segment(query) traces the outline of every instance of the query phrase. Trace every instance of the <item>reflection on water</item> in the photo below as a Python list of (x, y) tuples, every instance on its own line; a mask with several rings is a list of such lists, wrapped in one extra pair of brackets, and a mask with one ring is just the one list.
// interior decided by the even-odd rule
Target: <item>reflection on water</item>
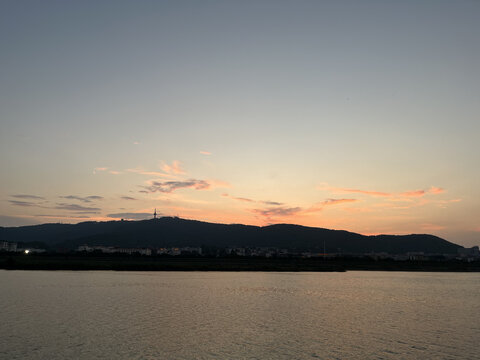
[(478, 358), (477, 342), (480, 338), (480, 274), (450, 273), (351, 272), (343, 273), (301, 273), (141, 272), (82, 272), (0, 271), (0, 359), (311, 359), (409, 359), (432, 358), (455, 359)]

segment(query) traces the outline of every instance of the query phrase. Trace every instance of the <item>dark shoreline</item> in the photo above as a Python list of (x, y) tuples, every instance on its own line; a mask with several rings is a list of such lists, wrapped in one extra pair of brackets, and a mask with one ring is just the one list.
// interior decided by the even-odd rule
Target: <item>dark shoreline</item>
[(135, 256), (83, 256), (68, 254), (17, 255), (1, 254), (0, 259), (0, 269), (13, 270), (102, 270), (125, 271), (232, 271), (299, 272), (340, 272), (356, 270), (367, 271), (463, 272), (480, 272), (480, 261), (466, 262), (453, 260), (445, 261), (409, 261), (375, 260), (357, 258), (341, 259), (323, 259), (319, 258), (311, 259), (293, 258), (289, 259), (243, 258), (239, 257), (225, 258), (191, 257), (157, 257)]

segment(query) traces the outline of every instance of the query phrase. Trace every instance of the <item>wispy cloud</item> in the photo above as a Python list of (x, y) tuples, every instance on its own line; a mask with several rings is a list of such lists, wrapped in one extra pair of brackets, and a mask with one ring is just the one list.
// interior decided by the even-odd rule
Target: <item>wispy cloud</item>
[(54, 209), (72, 211), (79, 212), (87, 214), (88, 213), (97, 213), (101, 210), (100, 208), (92, 207), (87, 207), (80, 205), (76, 204), (58, 203), (57, 202), (57, 206), (54, 207)]
[(71, 195), (67, 195), (69, 196), (60, 196), (60, 198), (64, 198), (65, 199), (83, 201), (81, 202), (89, 203), (96, 200), (101, 200), (105, 199), (101, 196), (94, 195), (90, 196), (83, 197), (79, 196)]
[(260, 203), (266, 205), (276, 206), (280, 206), (284, 204), (282, 203), (273, 201), (269, 201), (255, 200), (250, 198), (240, 197), (236, 197), (231, 195), (227, 193), (223, 193), (222, 196), (230, 198), (230, 199), (242, 202), (255, 203)]
[(207, 151), (200, 151), (200, 154), (208, 156), (213, 154), (212, 153)]
[(303, 209), (299, 207), (273, 207), (275, 208), (259, 209), (254, 209), (252, 210), (253, 212), (269, 218), (272, 217), (285, 217), (294, 215), (300, 213)]
[(267, 205), (276, 206), (280, 206), (284, 205), (283, 203), (274, 201), (258, 201), (261, 203)]
[(327, 184), (322, 184), (316, 188), (320, 190), (324, 190), (329, 191), (335, 193), (344, 193), (359, 194), (371, 196), (376, 197), (401, 198), (422, 197), (428, 194), (436, 195), (445, 192), (443, 188), (432, 186), (427, 190), (420, 189), (418, 190), (411, 190), (398, 193), (387, 192), (367, 190), (352, 188), (346, 188), (332, 187)]
[(254, 200), (249, 198), (239, 197), (232, 196), (227, 193), (223, 193), (222, 195), (223, 197), (227, 197), (234, 200), (242, 202), (247, 202), (251, 203), (252, 202), (257, 202)]
[(167, 174), (162, 172), (156, 171), (145, 170), (145, 169), (138, 167), (140, 168), (135, 168), (127, 169), (124, 171), (137, 174), (142, 175), (152, 176), (168, 178), (176, 178), (178, 177), (171, 174)]
[(329, 198), (331, 199), (327, 199), (321, 203), (323, 206), (338, 205), (336, 204), (349, 203), (356, 202), (359, 200), (355, 199), (351, 199), (347, 198), (337, 199)]
[(134, 141), (133, 144), (135, 145), (139, 145), (142, 143), (138, 141)]
[[(142, 213), (127, 212), (123, 213), (119, 213), (107, 214), (106, 216), (110, 218), (118, 219), (137, 220), (142, 220), (149, 219), (153, 217), (153, 213)], [(159, 215), (161, 214), (156, 214)]]
[(173, 174), (178, 175), (185, 174), (185, 171), (182, 169), (181, 164), (178, 160), (174, 160), (171, 165), (170, 165), (166, 163), (162, 162), (161, 166), (161, 170), (168, 174)]
[[(15, 206), (26, 207), (34, 207), (46, 209), (50, 209), (65, 210), (74, 211), (78, 213), (96, 213), (102, 209), (94, 207), (90, 207), (82, 206), (77, 204), (65, 203), (58, 203), (54, 206), (47, 206), (43, 205), (45, 201), (39, 203), (37, 202), (17, 200), (9, 200), (10, 204)], [(59, 196), (62, 198), (72, 200), (76, 200), (81, 201), (86, 203), (90, 203), (94, 200), (102, 200), (103, 197), (96, 195), (89, 196), (83, 197), (72, 195), (66, 196)], [(29, 199), (42, 199), (44, 198), (29, 195)], [(22, 196), (19, 198), (28, 198), (23, 196)]]
[(220, 188), (231, 188), (232, 186), (231, 184), (225, 181), (213, 179), (209, 179), (211, 180), (206, 180), (209, 182), (211, 189)]
[(284, 217), (296, 215), (307, 215), (313, 213), (322, 211), (327, 206), (337, 205), (347, 203), (352, 203), (358, 201), (357, 199), (352, 199), (346, 198), (338, 199), (330, 198), (316, 204), (308, 208), (295, 207), (291, 206), (286, 206), (283, 202), (256, 200), (250, 198), (236, 197), (225, 193), (221, 195), (240, 202), (268, 205), (264, 208), (257, 208), (248, 210), (272, 220), (271, 218), (280, 217)]
[(136, 198), (128, 196), (122, 196), (121, 199), (126, 200), (137, 200)]
[(328, 187), (326, 188), (324, 187), (319, 188), (322, 190), (327, 190), (336, 193), (345, 193), (362, 194), (377, 197), (388, 197), (393, 195), (394, 194), (384, 192), (376, 191), (365, 190), (349, 188), (342, 188)]
[(310, 215), (310, 214), (322, 211), (326, 206), (339, 205), (339, 204), (350, 203), (358, 201), (357, 199), (327, 199), (312, 206), (308, 208), (296, 207), (289, 207), (284, 205), (280, 203), (270, 202), (274, 204), (281, 204), (280, 206), (272, 206), (267, 208), (259, 209), (253, 209), (252, 211), (264, 217), (269, 221), (275, 220), (275, 218), (279, 217), (281, 218), (299, 215)]
[(24, 201), (13, 200), (9, 200), (9, 201), (12, 205), (24, 207), (29, 207), (38, 206), (38, 204), (32, 202)]
[(122, 174), (122, 172), (121, 171), (113, 170), (109, 170), (109, 168), (107, 167), (97, 167), (93, 170), (93, 174), (96, 174), (98, 172), (107, 172), (107, 170), (109, 174), (116, 175)]
[(11, 197), (23, 199), (41, 200), (45, 200), (45, 198), (40, 196), (24, 194), (13, 194), (15, 195), (11, 195)]
[(453, 203), (457, 203), (462, 201), (461, 197), (456, 199), (444, 200), (438, 202), (442, 204)]
[(454, 203), (458, 203), (462, 201), (461, 197), (456, 199), (445, 200), (441, 200), (436, 202), (440, 208), (445, 208), (449, 207), (447, 205)]
[(91, 218), (89, 216), (77, 215), (67, 215), (49, 214), (36, 214), (35, 217), (50, 218), (55, 219), (59, 218), (76, 219), (87, 219)]
[(96, 174), (97, 172), (101, 172), (109, 170), (108, 169), (108, 167), (96, 167), (95, 169), (94, 167), (93, 174)]
[(92, 196), (88, 196), (84, 199), (95, 200), (101, 200), (105, 199), (101, 196), (95, 195), (90, 195)]
[(150, 181), (150, 185), (144, 187), (148, 192), (153, 193), (155, 192), (170, 193), (176, 190), (184, 188), (192, 188), (196, 190), (206, 190), (210, 188), (210, 183), (205, 180), (190, 179), (183, 181), (167, 181), (163, 182), (155, 181)]
[(308, 214), (322, 211), (326, 206), (338, 205), (340, 204), (357, 202), (359, 200), (355, 199), (347, 199), (349, 198), (336, 199), (330, 198), (318, 203), (303, 211), (304, 214)]

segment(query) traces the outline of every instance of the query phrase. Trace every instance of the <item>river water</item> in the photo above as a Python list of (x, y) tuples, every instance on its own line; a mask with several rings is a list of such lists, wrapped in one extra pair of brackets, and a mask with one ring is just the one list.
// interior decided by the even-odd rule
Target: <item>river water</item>
[(480, 273), (355, 272), (335, 273), (189, 272), (132, 272), (0, 271), (0, 359), (480, 359)]

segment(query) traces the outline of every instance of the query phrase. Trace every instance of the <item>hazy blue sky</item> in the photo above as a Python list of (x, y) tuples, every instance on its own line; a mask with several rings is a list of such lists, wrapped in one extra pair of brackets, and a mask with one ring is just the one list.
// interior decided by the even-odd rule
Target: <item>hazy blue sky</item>
[(480, 1), (31, 1), (13, 0), (0, 2), (0, 225), (150, 217), (155, 207), (159, 213), (209, 221), (260, 224), (288, 222), (368, 233), (432, 233), (464, 245), (480, 244), (480, 142)]

